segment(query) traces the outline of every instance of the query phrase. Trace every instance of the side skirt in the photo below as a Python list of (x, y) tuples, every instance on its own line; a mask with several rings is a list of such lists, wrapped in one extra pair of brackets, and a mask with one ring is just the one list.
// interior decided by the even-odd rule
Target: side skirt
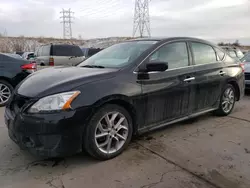
[(217, 108), (214, 108), (210, 109), (196, 113), (192, 114), (189, 115), (175, 120), (169, 122), (163, 123), (156, 125), (151, 126), (143, 128), (139, 130), (138, 129), (138, 134), (142, 134), (148, 132), (158, 129), (162, 128), (166, 126), (180, 122), (186, 120), (196, 117), (197, 117), (204, 114), (217, 110)]

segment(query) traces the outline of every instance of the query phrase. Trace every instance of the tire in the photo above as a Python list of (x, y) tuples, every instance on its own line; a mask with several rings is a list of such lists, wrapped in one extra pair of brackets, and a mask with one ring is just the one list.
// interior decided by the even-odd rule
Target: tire
[[(86, 126), (83, 136), (83, 146), (86, 152), (96, 159), (101, 160), (106, 160), (111, 159), (117, 156), (123, 152), (127, 147), (131, 140), (133, 130), (133, 126), (132, 119), (129, 113), (122, 107), (118, 105), (112, 104), (106, 104), (106, 105), (97, 110), (97, 111), (91, 118), (89, 122)], [(107, 119), (111, 120), (110, 122), (115, 122), (108, 125)], [(121, 120), (122, 125), (118, 126), (120, 122)], [(102, 134), (106, 135), (98, 138)], [(115, 119), (112, 121), (112, 116)], [(113, 126), (113, 129), (109, 128)], [(108, 131), (106, 130), (111, 129)]]
[[(225, 116), (229, 115), (232, 111), (234, 107), (236, 99), (236, 93), (235, 89), (232, 84), (227, 84), (224, 88), (222, 93), (221, 95), (219, 107), (215, 112), (215, 115), (221, 116)], [(230, 99), (230, 103), (231, 105), (230, 109), (226, 110), (225, 111), (224, 105), (225, 99), (224, 101), (225, 92), (229, 90), (231, 92), (233, 92), (233, 97), (234, 98)]]
[[(11, 97), (13, 90), (13, 89), (12, 85), (8, 83), (8, 82), (4, 80), (0, 80), (0, 107), (2, 107), (6, 105), (9, 101)], [(7, 94), (7, 93), (11, 93), (8, 95)], [(6, 96), (8, 96), (8, 97), (7, 99)]]

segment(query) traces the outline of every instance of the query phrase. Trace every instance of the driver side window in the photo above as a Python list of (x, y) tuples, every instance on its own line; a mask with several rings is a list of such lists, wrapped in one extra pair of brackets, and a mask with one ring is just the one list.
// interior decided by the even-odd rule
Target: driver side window
[(155, 52), (150, 56), (149, 61), (150, 63), (157, 62), (166, 62), (168, 65), (168, 69), (173, 69), (178, 68), (185, 67), (189, 65), (189, 60), (188, 55), (187, 46), (185, 42), (175, 42), (173, 43), (167, 44), (162, 47)]

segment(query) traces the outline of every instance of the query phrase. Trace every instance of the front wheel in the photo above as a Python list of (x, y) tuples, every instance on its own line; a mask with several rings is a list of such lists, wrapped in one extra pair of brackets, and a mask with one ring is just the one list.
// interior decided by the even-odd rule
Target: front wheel
[(132, 135), (132, 131), (133, 129), (131, 116), (129, 114), (123, 107), (116, 105), (111, 104), (107, 104), (99, 109), (93, 116), (89, 122), (86, 126), (87, 126), (84, 133), (84, 141), (83, 145), (85, 150), (92, 156), (100, 160), (105, 160), (110, 159), (115, 157), (124, 151), (124, 150), (128, 145), (131, 139)]
[(236, 99), (236, 96), (235, 89), (231, 84), (227, 84), (225, 87), (221, 96), (220, 103), (218, 110), (215, 111), (215, 114), (221, 116), (225, 116), (229, 115), (232, 111), (234, 107)]

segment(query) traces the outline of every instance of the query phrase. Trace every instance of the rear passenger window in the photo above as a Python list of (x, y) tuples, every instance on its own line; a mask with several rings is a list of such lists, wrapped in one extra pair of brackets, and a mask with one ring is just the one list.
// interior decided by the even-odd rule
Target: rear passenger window
[(72, 56), (80, 57), (84, 55), (81, 49), (79, 49), (81, 48), (77, 46), (73, 46), (72, 49)]
[(53, 46), (53, 50), (52, 52), (54, 56), (74, 56), (78, 57), (83, 56), (83, 52), (82, 51), (78, 46), (68, 45), (55, 45)]
[(219, 61), (222, 61), (224, 59), (225, 53), (219, 49), (217, 48), (215, 48), (217, 55), (219, 59)]
[(212, 46), (206, 44), (195, 42), (193, 42), (191, 43), (194, 57), (195, 63), (196, 65), (203, 64), (207, 64), (216, 62), (217, 60), (215, 52)]
[(189, 61), (186, 43), (184, 42), (177, 42), (173, 43), (167, 44), (155, 52), (153, 54), (150, 58), (149, 61), (153, 62), (155, 61), (159, 61), (168, 63), (168, 69), (171, 69), (185, 67), (189, 65)]

